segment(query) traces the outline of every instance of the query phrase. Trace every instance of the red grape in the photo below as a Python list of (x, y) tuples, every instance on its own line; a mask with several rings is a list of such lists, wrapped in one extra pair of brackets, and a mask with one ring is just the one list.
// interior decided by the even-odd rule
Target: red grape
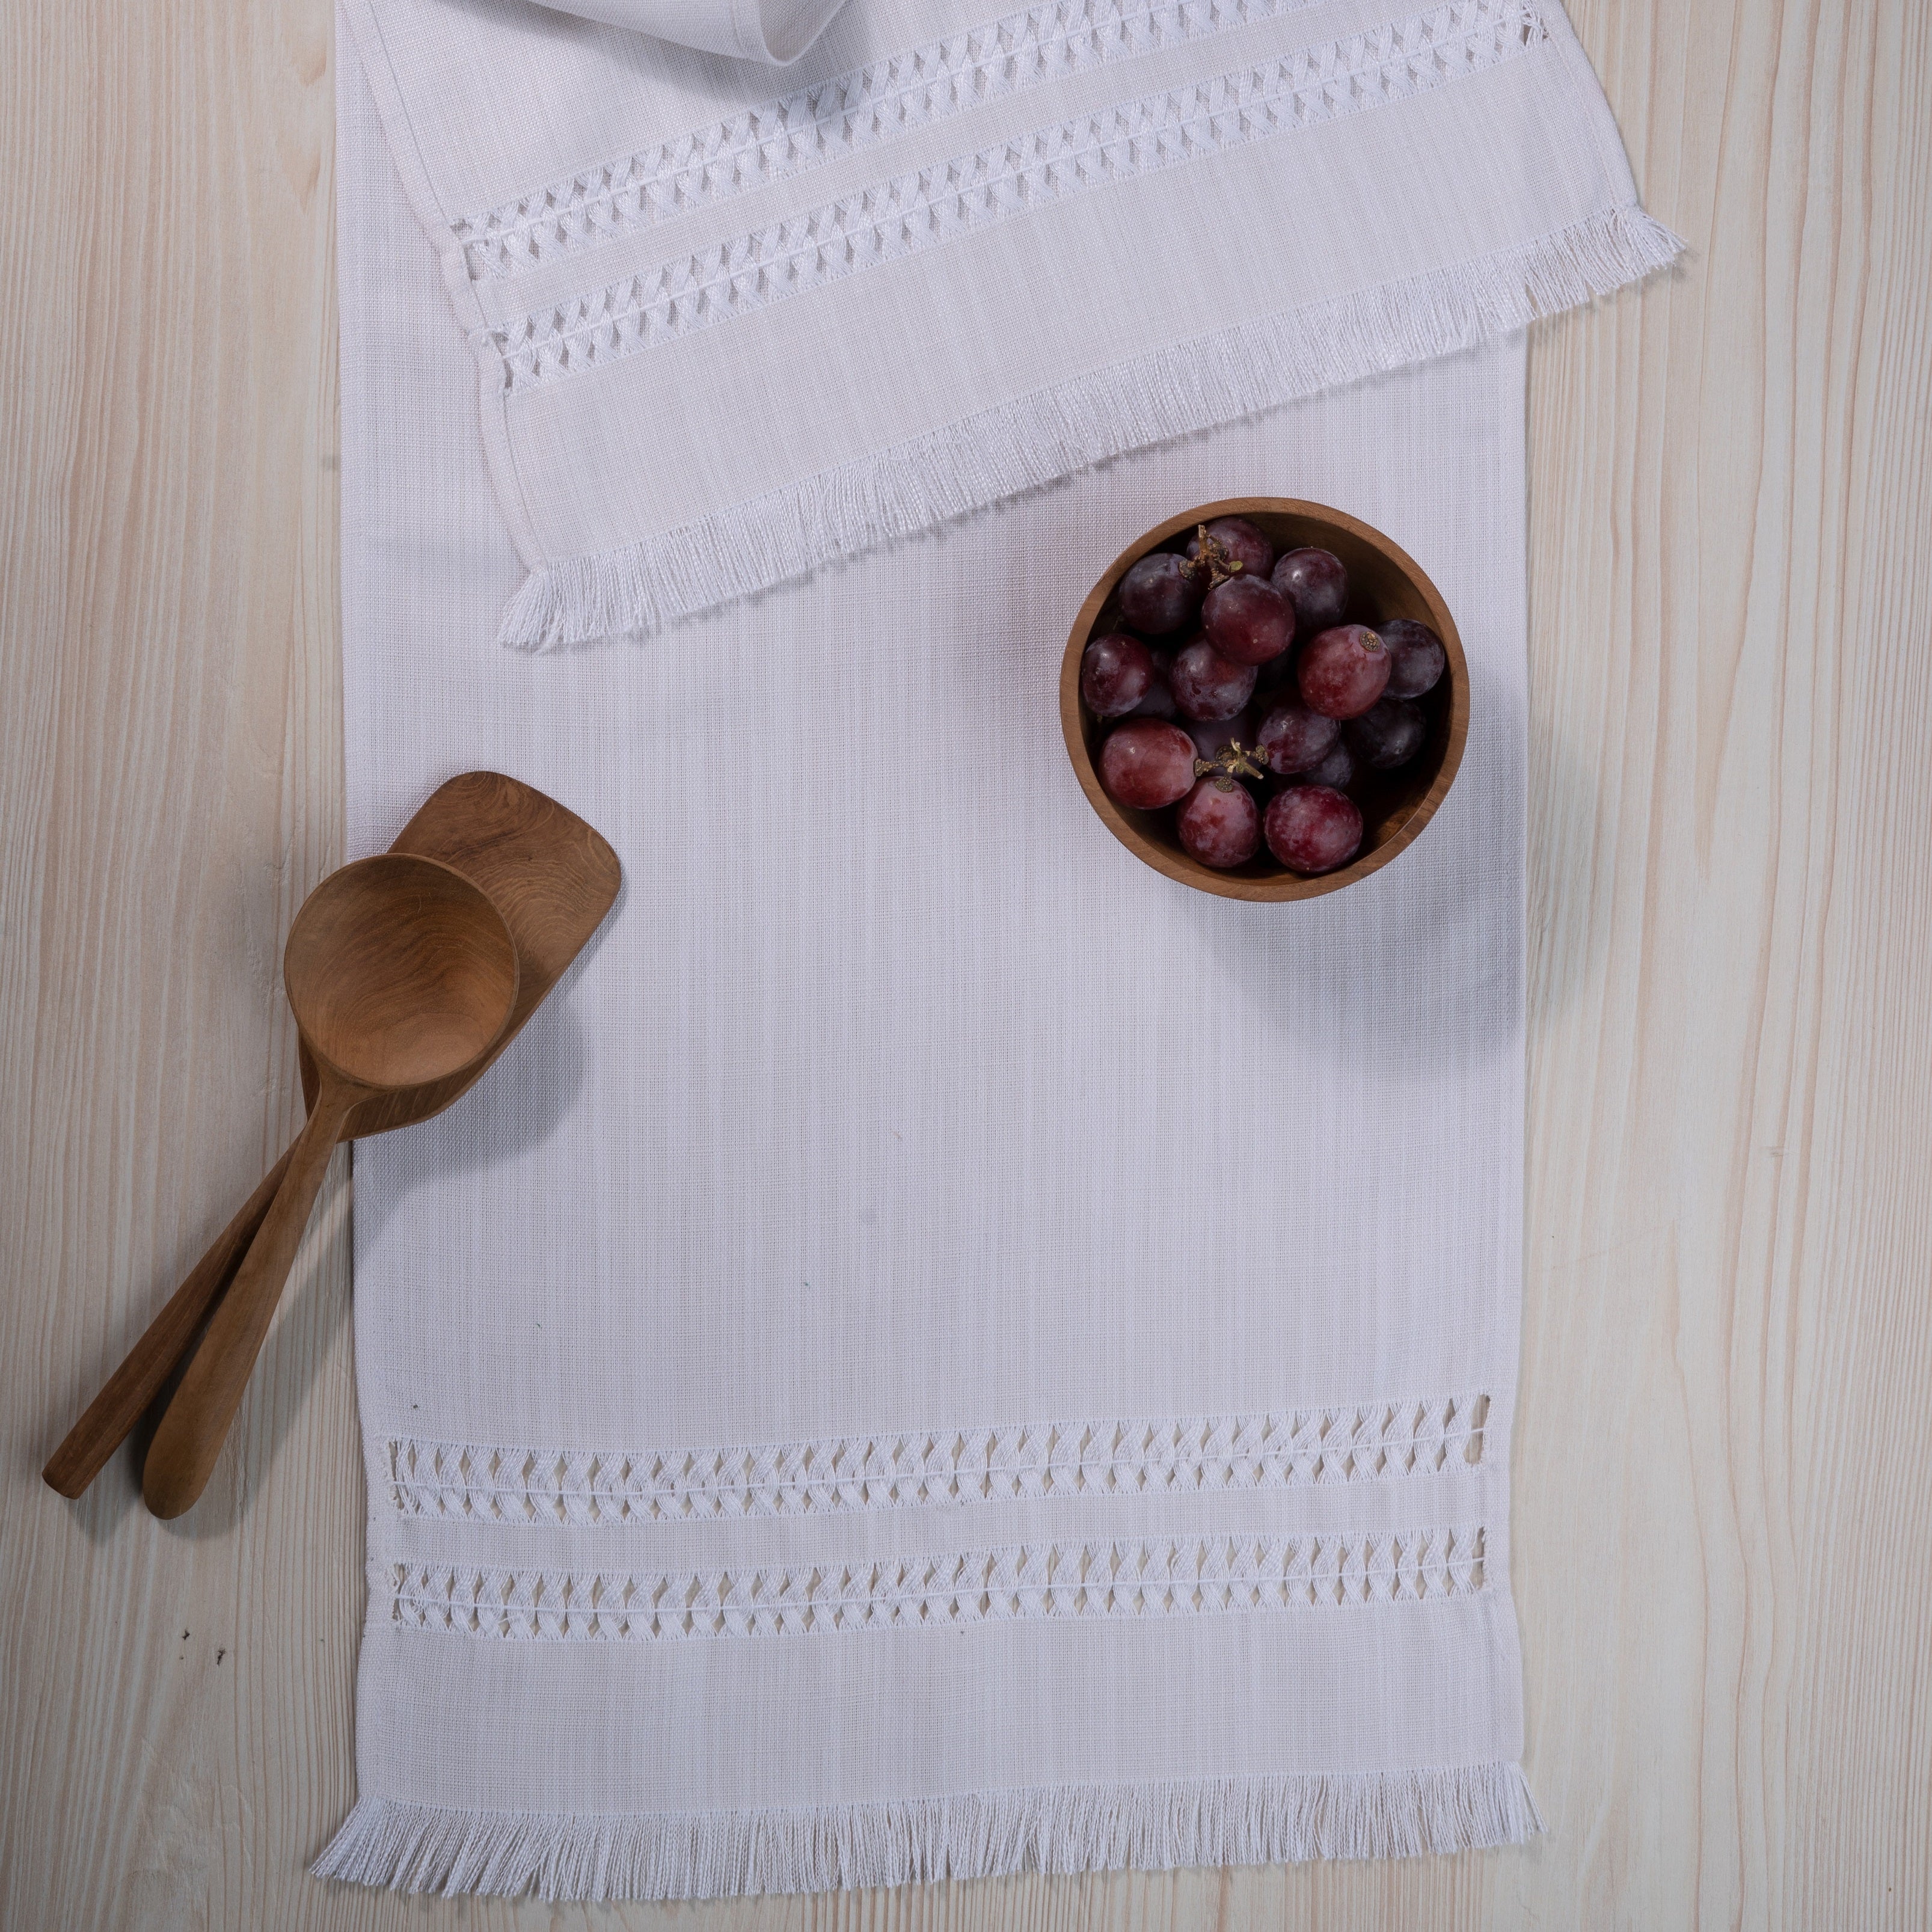
[(1253, 856), (1261, 843), (1260, 812), (1248, 790), (1234, 779), (1224, 776), (1209, 776), (1197, 780), (1178, 813), (1178, 829), (1183, 849), (1202, 863), (1219, 869), (1240, 865)]
[(1205, 634), (1214, 650), (1223, 658), (1239, 664), (1258, 666), (1282, 655), (1292, 641), (1294, 625), (1293, 608), (1264, 580), (1240, 576), (1223, 582), (1209, 592), (1202, 609)]
[(1382, 696), (1389, 676), (1390, 656), (1378, 634), (1364, 625), (1343, 625), (1321, 632), (1303, 650), (1298, 666), (1298, 681), (1303, 700), (1312, 709), (1343, 720), (1361, 715)]
[(1100, 718), (1118, 717), (1133, 711), (1149, 692), (1155, 677), (1155, 664), (1146, 646), (1138, 640), (1122, 633), (1112, 633), (1090, 642), (1083, 656), (1081, 681), (1082, 695), (1090, 709)]
[(1142, 809), (1155, 809), (1173, 804), (1185, 795), (1194, 782), (1195, 744), (1186, 733), (1173, 724), (1150, 718), (1130, 721), (1116, 727), (1103, 743), (1098, 765), (1102, 788), (1120, 804)]
[(1322, 761), (1335, 746), (1342, 730), (1339, 721), (1310, 710), (1292, 698), (1270, 710), (1260, 727), (1256, 740), (1262, 760), (1276, 776), (1286, 777), (1306, 770)]
[(1347, 571), (1336, 556), (1326, 550), (1310, 548), (1289, 551), (1280, 559), (1273, 571), (1273, 586), (1289, 601), (1296, 611), (1298, 633), (1304, 639), (1342, 622), (1349, 596)]
[(1270, 802), (1264, 818), (1264, 836), (1271, 853), (1285, 866), (1298, 872), (1312, 874), (1330, 872), (1349, 861), (1359, 849), (1363, 832), (1363, 820), (1358, 807), (1340, 790), (1319, 785), (1294, 785), (1278, 793)]
[(1298, 785), (1316, 784), (1344, 790), (1354, 783), (1357, 773), (1357, 760), (1345, 739), (1339, 739), (1319, 763), (1290, 778), (1290, 783)]
[(1177, 553), (1162, 551), (1141, 558), (1126, 572), (1120, 586), (1119, 599), (1121, 618), (1135, 629), (1148, 635), (1166, 635), (1186, 625), (1199, 608), (1207, 584), (1207, 572), (1194, 568)]
[(1253, 689), (1256, 674), (1253, 666), (1231, 662), (1216, 652), (1204, 635), (1197, 637), (1175, 656), (1169, 680), (1178, 710), (1184, 718), (1199, 722), (1215, 722), (1234, 717), (1247, 703)]
[(1421, 748), (1427, 734), (1426, 722), (1420, 707), (1408, 700), (1384, 697), (1346, 727), (1348, 742), (1358, 757), (1375, 770), (1390, 770), (1407, 763)]
[(1411, 699), (1423, 695), (1438, 682), (1447, 666), (1446, 652), (1439, 638), (1430, 628), (1413, 620), (1398, 618), (1376, 626), (1390, 655), (1391, 668), (1386, 694), (1392, 698)]
[[(1243, 576), (1265, 578), (1274, 566), (1275, 554), (1273, 542), (1256, 525), (1245, 518), (1234, 516), (1216, 519), (1205, 526), (1207, 537), (1220, 547), (1229, 562), (1240, 563)], [(1188, 543), (1189, 558), (1196, 558), (1202, 546), (1198, 535)]]

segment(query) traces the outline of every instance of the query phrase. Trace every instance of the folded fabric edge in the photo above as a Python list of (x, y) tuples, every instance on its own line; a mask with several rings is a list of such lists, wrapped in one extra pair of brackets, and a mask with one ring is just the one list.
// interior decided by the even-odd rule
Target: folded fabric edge
[(531, 572), (506, 608), (499, 641), (537, 651), (655, 631), (671, 622), (798, 578), (831, 560), (862, 553), (1126, 453), (1240, 418), (1344, 383), (1457, 351), (1600, 296), (1672, 265), (1685, 244), (1637, 206), (1616, 207), (1522, 245), (1190, 340), (979, 412), (937, 431), (631, 545), (548, 564)]
[(719, 7), (710, 0), (541, 0), (554, 10), (576, 14), (700, 50), (778, 66), (790, 65), (808, 50), (838, 10), (843, 0), (741, 0), (741, 4)]
[(1069, 1874), (1414, 1856), (1520, 1844), (1544, 1828), (1520, 1765), (1499, 1762), (1419, 1770), (1105, 1786), (1068, 1786), (798, 1810), (588, 1815), (460, 1810), (380, 1798), (363, 1798), (311, 1870), (314, 1876), (408, 1892), (522, 1896), (535, 1889), (547, 1902), (694, 1899), (822, 1891), (1031, 1872)]

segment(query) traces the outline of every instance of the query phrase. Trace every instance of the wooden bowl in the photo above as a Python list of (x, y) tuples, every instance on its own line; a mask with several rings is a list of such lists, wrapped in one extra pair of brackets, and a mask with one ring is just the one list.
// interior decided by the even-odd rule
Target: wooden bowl
[[(1082, 788), (1096, 813), (1124, 844), (1155, 869), (1186, 885), (1230, 898), (1262, 902), (1310, 898), (1342, 889), (1387, 865), (1418, 836), (1447, 794), (1462, 759), (1469, 723), (1467, 664), (1453, 618), (1434, 585), (1410, 557), (1380, 532), (1338, 510), (1295, 499), (1253, 498), (1215, 502), (1178, 514), (1145, 534), (1121, 554), (1090, 591), (1075, 620), (1064, 655), (1060, 683), (1060, 712), (1067, 748)], [(1224, 871), (1201, 865), (1180, 845), (1172, 808), (1152, 813), (1120, 806), (1104, 791), (1096, 765), (1104, 724), (1090, 712), (1079, 694), (1082, 656), (1089, 641), (1118, 626), (1117, 586), (1137, 560), (1217, 517), (1245, 517), (1263, 530), (1280, 550), (1316, 546), (1334, 552), (1348, 570), (1352, 594), (1346, 620), (1378, 622), (1405, 616), (1426, 623), (1442, 640), (1448, 663), (1442, 679), (1419, 701), (1428, 717), (1429, 734), (1421, 752), (1406, 766), (1354, 788), (1365, 820), (1362, 849), (1348, 865), (1328, 874), (1307, 877), (1284, 870), (1264, 848), (1245, 866)]]

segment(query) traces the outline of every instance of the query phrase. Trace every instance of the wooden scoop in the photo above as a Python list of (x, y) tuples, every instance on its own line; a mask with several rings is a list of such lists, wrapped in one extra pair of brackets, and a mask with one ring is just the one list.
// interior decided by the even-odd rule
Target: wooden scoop
[[(458, 1076), (362, 1103), (343, 1131), (354, 1138), (426, 1121), (466, 1091), (527, 1020), (589, 940), (616, 899), (622, 871), (614, 850), (588, 824), (543, 792), (502, 773), (474, 770), (447, 781), (418, 808), (391, 849), (437, 860), (462, 874), (488, 894), (502, 914), (518, 947), (520, 985), (512, 1018), (486, 1058)], [(226, 1292), (278, 1191), (289, 1163), (286, 1152), (163, 1306), (46, 1462), (43, 1479), (62, 1496), (80, 1497), (188, 1355), (210, 1312)], [(307, 1048), (301, 1054), (306, 1096), (313, 1102), (318, 1082)]]
[(201, 1346), (164, 1413), (148, 1456), (142, 1486), (148, 1508), (162, 1518), (180, 1515), (201, 1494), (238, 1406), (338, 1138), (359, 1104), (400, 1090), (458, 1076), (485, 1055), (512, 1016), (519, 982), (517, 951), (505, 921), (492, 902), (464, 876), (430, 859), (392, 853), (361, 860), (331, 875), (306, 900), (291, 929), (284, 952), (284, 988), (321, 1079), (314, 1108), (290, 1154), (281, 1186)]

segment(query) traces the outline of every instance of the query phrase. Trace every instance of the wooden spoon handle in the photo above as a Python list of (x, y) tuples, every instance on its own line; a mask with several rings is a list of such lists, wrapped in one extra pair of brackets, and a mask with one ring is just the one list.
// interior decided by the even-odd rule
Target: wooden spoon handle
[(152, 1514), (171, 1519), (190, 1507), (206, 1485), (234, 1418), (307, 1224), (340, 1129), (351, 1110), (366, 1095), (363, 1089), (332, 1081), (326, 1083), (301, 1136), (290, 1151), (285, 1176), (228, 1292), (210, 1321), (206, 1336), (162, 1416), (148, 1453), (143, 1475), (143, 1496)]
[(189, 1352), (210, 1310), (228, 1288), (281, 1184), (290, 1159), (286, 1151), (164, 1306), (46, 1463), (42, 1478), (56, 1491), (69, 1498), (79, 1498), (131, 1431), (168, 1378)]

